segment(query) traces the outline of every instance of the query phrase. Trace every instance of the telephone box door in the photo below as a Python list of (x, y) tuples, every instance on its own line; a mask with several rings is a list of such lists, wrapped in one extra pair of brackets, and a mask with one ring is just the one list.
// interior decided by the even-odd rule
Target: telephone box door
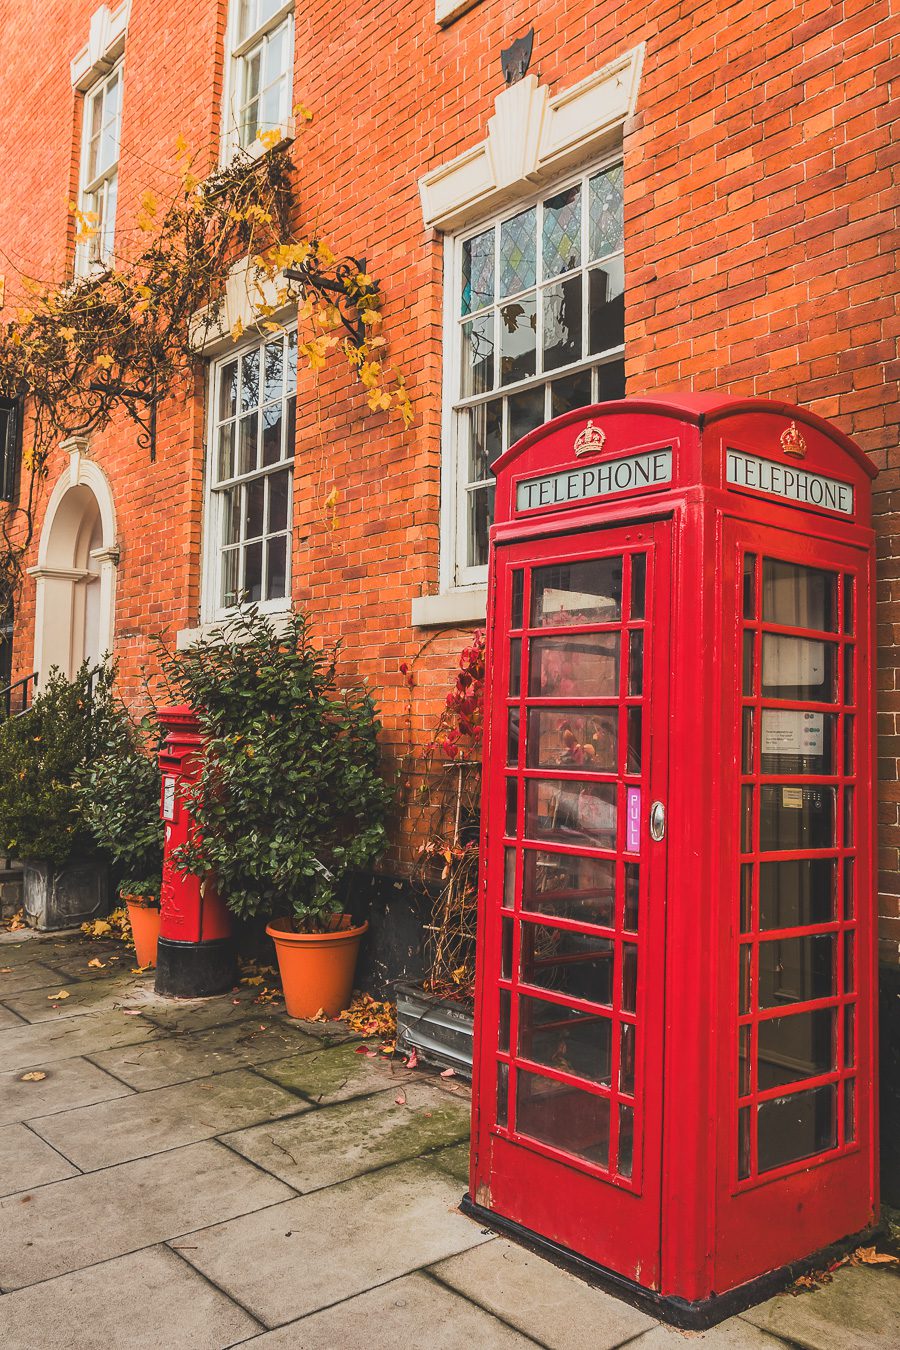
[(473, 1145), (473, 1196), (477, 1204), (652, 1288), (659, 1284), (667, 724), (671, 525), (664, 521), (496, 546), (492, 620), (485, 815), (487, 901), (481, 938), (478, 1120)]

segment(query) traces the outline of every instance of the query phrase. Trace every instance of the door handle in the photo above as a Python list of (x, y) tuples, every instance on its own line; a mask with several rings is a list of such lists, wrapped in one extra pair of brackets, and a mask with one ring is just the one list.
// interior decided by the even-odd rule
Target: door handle
[(656, 842), (662, 841), (665, 835), (666, 825), (666, 809), (664, 803), (658, 800), (652, 803), (650, 811), (649, 826), (651, 838)]

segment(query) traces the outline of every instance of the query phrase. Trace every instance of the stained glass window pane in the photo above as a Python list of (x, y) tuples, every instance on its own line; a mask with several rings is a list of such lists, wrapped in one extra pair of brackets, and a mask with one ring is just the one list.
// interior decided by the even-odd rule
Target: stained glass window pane
[(543, 226), (543, 266), (546, 279), (581, 265), (581, 184), (576, 185), (550, 198), (544, 203)]
[(479, 310), (494, 300), (494, 229), (491, 229), (463, 243), (463, 266), (461, 312), (465, 314)]
[(500, 296), (507, 296), (532, 287), (536, 280), (536, 208), (533, 207), (502, 223), (500, 239)]
[(623, 164), (618, 164), (591, 178), (589, 186), (589, 247), (591, 260), (603, 257), (623, 247), (624, 237), (623, 210)]

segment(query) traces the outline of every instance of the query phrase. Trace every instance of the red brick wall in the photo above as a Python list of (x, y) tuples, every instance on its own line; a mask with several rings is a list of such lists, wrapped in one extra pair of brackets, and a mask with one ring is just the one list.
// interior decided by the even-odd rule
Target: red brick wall
[[(484, 0), (445, 31), (435, 26), (433, 0), (375, 0), (368, 5), (303, 7), (297, 15), (294, 96), (316, 114), (296, 142), (300, 229), (318, 228), (337, 251), (363, 256), (384, 287), (392, 358), (408, 375), (418, 416), (411, 432), (366, 411), (342, 370), (301, 381), (295, 504), (294, 599), (312, 610), (325, 637), (344, 637), (346, 665), (369, 677), (382, 705), (387, 741), (396, 755), (428, 735), (464, 637), (459, 631), (431, 634), (410, 626), (410, 597), (437, 589), (440, 462), (442, 251), (440, 237), (422, 228), (418, 176), (482, 139), (501, 83), (499, 48), (535, 24), (533, 69), (554, 94), (642, 40), (647, 47), (637, 115), (625, 131), (628, 392), (687, 387), (782, 397), (812, 407), (857, 439), (878, 465), (882, 822), (880, 863), (885, 954), (895, 959), (900, 941), (900, 784), (898, 776), (900, 693), (892, 642), (900, 614), (900, 531), (896, 530), (898, 297), (892, 274), (897, 202), (896, 102), (889, 101), (899, 44), (887, 1), (612, 4), (567, 0), (541, 7), (521, 0)], [(15, 190), (0, 201), (0, 231), (10, 292), (17, 266), (58, 275), (70, 246), (65, 205), (74, 188), (79, 114), (67, 63), (85, 41), (93, 0), (56, 1), (40, 8), (8, 5), (0, 89), (8, 115), (0, 125), (0, 161)], [(172, 633), (198, 621), (203, 422), (200, 396), (178, 400), (164, 413), (157, 464), (151, 465), (127, 425), (96, 438), (92, 452), (113, 482), (123, 551), (118, 580), (117, 650), (129, 681), (149, 657), (152, 633)], [(166, 7), (133, 0), (126, 58), (118, 240), (124, 242), (142, 189), (164, 189), (177, 133), (213, 157), (219, 130), (225, 0)], [(17, 642), (17, 663), (28, 668), (32, 639), (27, 595)], [(424, 645), (412, 695), (397, 669)], [(338, 493), (336, 530), (323, 503), (333, 487)], [(398, 857), (407, 866), (414, 852), (408, 838)], [(51, 487), (63, 465), (57, 458), (47, 480)]]

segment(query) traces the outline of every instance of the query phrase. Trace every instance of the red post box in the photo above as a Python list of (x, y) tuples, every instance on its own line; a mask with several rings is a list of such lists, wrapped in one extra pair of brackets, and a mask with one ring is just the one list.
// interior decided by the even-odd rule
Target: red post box
[(193, 837), (194, 823), (184, 802), (183, 787), (195, 779), (199, 766), (202, 742), (196, 717), (191, 707), (181, 706), (158, 710), (160, 724), (168, 733), (159, 757), (162, 778), (160, 811), (165, 824), (165, 834), (159, 943), (155, 986), (158, 993), (182, 997), (198, 997), (220, 993), (232, 986), (235, 973), (231, 918), (210, 877), (202, 878), (178, 869), (173, 854)]
[(779, 403), (688, 396), (606, 404), (563, 415), (518, 442), (496, 463), (496, 521), (491, 534), (485, 758), (472, 1154), (468, 1213), (576, 1265), (629, 1299), (683, 1326), (704, 1327), (785, 1285), (812, 1254), (871, 1225), (877, 1214), (875, 1023), (872, 466), (856, 445), (820, 418)]

